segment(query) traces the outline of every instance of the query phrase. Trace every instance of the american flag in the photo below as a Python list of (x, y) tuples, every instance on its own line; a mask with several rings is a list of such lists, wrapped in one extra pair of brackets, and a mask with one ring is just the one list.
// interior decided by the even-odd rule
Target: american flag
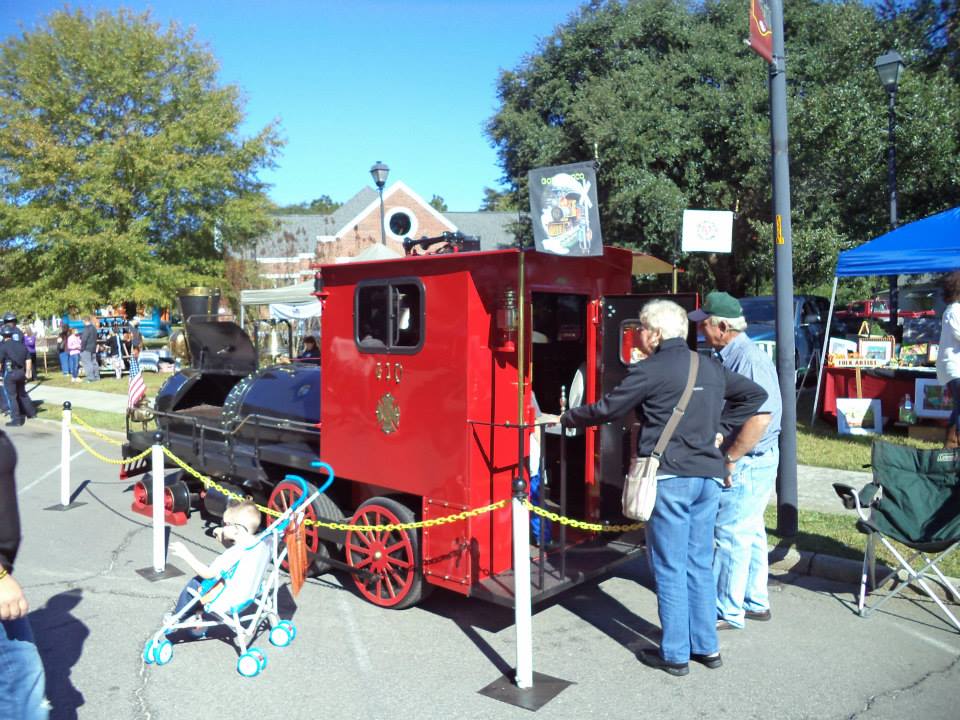
[(141, 370), (136, 360), (131, 357), (130, 364), (130, 372), (128, 390), (128, 408), (134, 408), (137, 404), (146, 394), (146, 389)]

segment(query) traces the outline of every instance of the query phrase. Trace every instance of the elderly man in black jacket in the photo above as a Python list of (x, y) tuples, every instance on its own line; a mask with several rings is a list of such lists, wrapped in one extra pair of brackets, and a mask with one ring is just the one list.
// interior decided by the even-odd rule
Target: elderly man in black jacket
[[(692, 396), (680, 422), (660, 460), (657, 500), (647, 529), (662, 631), (660, 650), (642, 650), (638, 658), (644, 663), (673, 675), (687, 675), (690, 658), (712, 669), (722, 665), (716, 629), (716, 590), (712, 570), (713, 538), (722, 482), (726, 472), (724, 458), (716, 444), (717, 434), (730, 438), (760, 407), (768, 395), (760, 386), (712, 361), (700, 362)], [(639, 439), (638, 456), (650, 456), (686, 385), (692, 355), (685, 342), (689, 327), (685, 310), (667, 299), (648, 302), (640, 313), (640, 349), (650, 357), (632, 366), (623, 381), (599, 402), (570, 410), (559, 418), (564, 427), (596, 425), (625, 416), (635, 410), (643, 426)]]

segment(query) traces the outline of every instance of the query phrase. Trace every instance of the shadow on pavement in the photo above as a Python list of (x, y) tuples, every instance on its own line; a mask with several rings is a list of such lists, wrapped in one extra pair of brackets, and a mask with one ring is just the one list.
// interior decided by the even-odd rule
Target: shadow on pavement
[(52, 706), (51, 719), (70, 720), (78, 717), (77, 709), (85, 703), (84, 695), (70, 681), (71, 669), (81, 657), (82, 649), (89, 632), (86, 625), (73, 616), (72, 611), (82, 601), (82, 590), (69, 590), (51, 597), (44, 606), (31, 612), (29, 617), (44, 665), (46, 676), (46, 695)]

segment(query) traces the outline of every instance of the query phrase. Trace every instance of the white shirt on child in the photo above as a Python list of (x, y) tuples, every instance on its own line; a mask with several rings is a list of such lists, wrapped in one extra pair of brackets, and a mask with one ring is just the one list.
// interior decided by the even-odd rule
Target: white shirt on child
[(270, 543), (267, 539), (259, 542), (254, 538), (237, 544), (226, 550), (212, 562), (209, 566), (215, 577), (219, 577), (221, 573), (228, 573), (236, 565), (232, 577), (227, 578), (225, 588), (211, 604), (212, 608), (224, 612), (231, 608), (255, 597), (258, 591), (266, 566), (271, 558)]

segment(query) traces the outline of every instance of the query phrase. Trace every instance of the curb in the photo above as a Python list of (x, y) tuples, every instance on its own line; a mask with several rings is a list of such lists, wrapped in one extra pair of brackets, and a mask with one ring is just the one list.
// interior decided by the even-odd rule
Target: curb
[[(841, 583), (850, 583), (854, 593), (859, 592), (862, 570), (862, 560), (856, 560), (789, 548), (785, 551), (776, 549), (769, 553), (769, 569), (771, 575), (799, 575), (815, 577)], [(936, 580), (930, 580), (928, 584), (942, 601), (955, 604), (960, 598), (955, 598), (949, 590)], [(878, 560), (876, 567), (877, 578), (881, 580), (894, 569)], [(929, 599), (925, 592), (917, 586), (910, 585), (908, 590), (917, 597)], [(960, 587), (960, 579), (946, 578), (956, 587)], [(901, 574), (896, 583), (906, 582), (906, 576)]]

